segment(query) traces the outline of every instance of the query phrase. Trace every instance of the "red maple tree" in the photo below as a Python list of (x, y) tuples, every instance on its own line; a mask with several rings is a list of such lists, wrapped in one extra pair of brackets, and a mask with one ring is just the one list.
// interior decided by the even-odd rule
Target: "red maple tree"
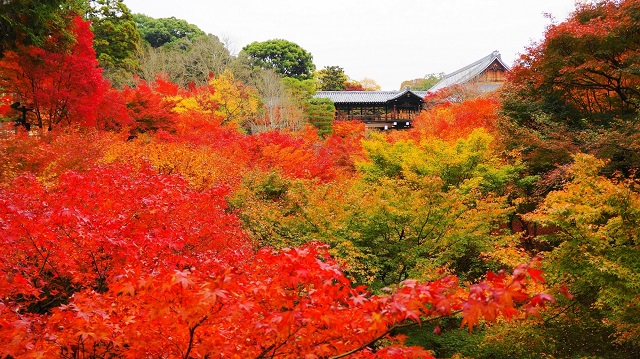
[(374, 295), (364, 287), (354, 287), (328, 253), (326, 246), (312, 243), (303, 247), (276, 251), (269, 248), (254, 250), (224, 200), (227, 190), (220, 187), (197, 192), (178, 176), (158, 175), (145, 168), (138, 172), (118, 167), (97, 167), (86, 173), (67, 173), (52, 188), (45, 188), (29, 176), (20, 177), (8, 188), (0, 189), (1, 248), (11, 248), (0, 253), (0, 342), (6, 343), (0, 355), (15, 357), (85, 357), (256, 358), (338, 358), (345, 357), (428, 358), (432, 356), (422, 348), (404, 346), (403, 337), (393, 335), (394, 329), (460, 314), (470, 329), (482, 318), (492, 321), (499, 316), (509, 318), (522, 314), (520, 308), (532, 314), (551, 297), (543, 294), (531, 296), (528, 282), (542, 280), (535, 263), (519, 266), (512, 275), (489, 273), (484, 281), (465, 290), (452, 275), (429, 283), (405, 281), (385, 295)]
[[(72, 22), (72, 33), (76, 36), (71, 46), (67, 46), (62, 34), (51, 34), (42, 47), (28, 46), (18, 46), (15, 51), (7, 52), (0, 63), (0, 88), (12, 96), (5, 99), (11, 102), (19, 102), (23, 106), (32, 110), (34, 120), (33, 125), (51, 130), (55, 125), (76, 123), (87, 125), (93, 125), (96, 119), (97, 111), (103, 93), (107, 87), (97, 60), (92, 44), (93, 36), (88, 23), (78, 16)], [(8, 109), (0, 106), (0, 109)]]

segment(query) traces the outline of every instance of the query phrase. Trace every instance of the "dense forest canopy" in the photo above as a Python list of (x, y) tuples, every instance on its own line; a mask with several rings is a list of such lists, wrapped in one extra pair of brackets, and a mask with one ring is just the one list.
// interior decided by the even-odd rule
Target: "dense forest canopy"
[[(313, 97), (317, 90), (374, 90), (377, 85), (372, 80), (353, 81), (338, 64), (315, 71), (312, 54), (294, 43), (282, 39), (251, 43), (236, 55), (220, 39), (183, 20), (132, 14), (121, 0), (33, 1), (13, 0), (0, 3), (0, 119), (0, 358), (452, 358), (636, 358), (640, 350), (640, 218), (638, 77), (640, 0), (604, 0), (579, 3), (567, 21), (550, 25), (539, 42), (529, 44), (500, 91), (482, 95), (459, 86), (428, 95), (426, 108), (403, 131), (365, 131), (364, 123), (336, 118), (332, 101)], [(440, 76), (432, 74), (411, 83), (423, 87)]]

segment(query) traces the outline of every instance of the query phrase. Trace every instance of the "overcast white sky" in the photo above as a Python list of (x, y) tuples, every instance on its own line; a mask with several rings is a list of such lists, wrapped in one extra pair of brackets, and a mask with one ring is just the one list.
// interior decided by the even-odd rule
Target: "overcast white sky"
[(361, 80), (366, 77), (372, 78), (385, 90), (398, 90), (402, 81), (422, 77), (428, 73), (452, 72), (497, 50), (501, 53), (504, 60), (509, 66), (532, 40), (541, 40), (545, 27), (551, 23), (544, 13), (551, 14), (558, 22), (564, 20), (574, 8), (574, 0), (407, 0), (401, 1), (383, 0), (325, 0), (319, 1), (291, 0), (124, 0), (125, 4), (135, 13), (142, 13), (155, 18), (174, 16), (196, 25), (204, 31), (229, 40), (237, 52), (251, 42), (280, 38), (295, 42), (312, 54), (317, 69), (332, 65), (341, 66), (352, 79)]

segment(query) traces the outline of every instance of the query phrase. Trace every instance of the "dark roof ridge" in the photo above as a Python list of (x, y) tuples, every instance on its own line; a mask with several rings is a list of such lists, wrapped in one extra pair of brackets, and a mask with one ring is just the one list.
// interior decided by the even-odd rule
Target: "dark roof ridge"
[(393, 100), (397, 99), (403, 96), (408, 93), (409, 93), (422, 99), (422, 97), (410, 89), (409, 88), (405, 88), (405, 89), (398, 91), (397, 90), (397, 95), (391, 99)]

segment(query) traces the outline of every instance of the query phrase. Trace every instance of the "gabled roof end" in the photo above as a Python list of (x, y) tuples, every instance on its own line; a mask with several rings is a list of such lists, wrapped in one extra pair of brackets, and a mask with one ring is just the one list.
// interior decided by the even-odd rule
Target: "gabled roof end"
[(444, 76), (441, 80), (429, 89), (428, 91), (433, 93), (443, 88), (457, 84), (463, 84), (473, 79), (479, 75), (496, 61), (508, 71), (510, 68), (502, 61), (501, 56), (498, 50), (494, 50), (492, 53), (475, 62)]

